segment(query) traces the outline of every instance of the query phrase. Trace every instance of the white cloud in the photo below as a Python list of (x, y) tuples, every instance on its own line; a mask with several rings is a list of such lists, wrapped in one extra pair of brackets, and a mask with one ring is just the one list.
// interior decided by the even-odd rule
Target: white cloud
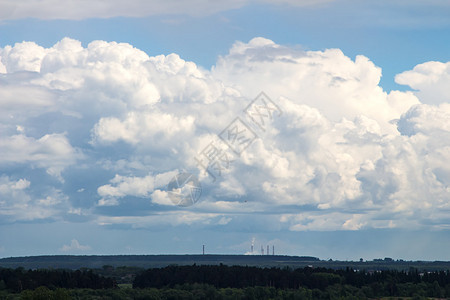
[(151, 195), (152, 202), (156, 204), (165, 205), (174, 205), (173, 201), (171, 200), (167, 191), (163, 191), (156, 189)]
[(450, 131), (450, 103), (444, 103), (438, 106), (436, 106), (423, 104), (414, 106), (404, 113), (398, 122), (398, 128), (401, 134), (410, 136), (421, 133), (427, 136), (435, 137), (441, 140), (445, 137), (441, 135), (447, 135)]
[(102, 186), (98, 188), (98, 192), (100, 196), (120, 197), (124, 197), (126, 195), (139, 196), (143, 197), (148, 195), (149, 192), (153, 190), (154, 186), (154, 181), (152, 176), (148, 176), (143, 178), (133, 177), (125, 177), (117, 175), (110, 181), (114, 186), (110, 184)]
[(125, 196), (147, 197), (157, 188), (167, 184), (177, 173), (176, 171), (170, 171), (170, 172), (159, 174), (155, 176), (151, 175), (143, 177), (128, 177), (117, 175), (109, 182), (112, 184), (103, 185), (98, 188), (98, 194), (103, 197), (112, 197), (121, 198)]
[(429, 104), (433, 104), (437, 105), (441, 103), (450, 103), (450, 86), (448, 83), (450, 80), (450, 62), (445, 63), (433, 61), (414, 66), (413, 70), (406, 71), (395, 76), (395, 81), (399, 84), (407, 85), (416, 90), (417, 90), (416, 95), (420, 98), (422, 103)]
[(70, 245), (63, 245), (60, 249), (61, 251), (66, 252), (71, 252), (86, 251), (91, 250), (91, 247), (87, 245), (81, 245), (76, 239), (72, 239)]
[(384, 92), (378, 84), (381, 76), (381, 69), (377, 67), (366, 57), (358, 55), (354, 62), (339, 49), (328, 49), (324, 51), (299, 51), (276, 44), (272, 41), (262, 38), (254, 38), (248, 43), (236, 42), (226, 56), (220, 58), (213, 70), (213, 75), (238, 90), (244, 95), (251, 98), (258, 94), (263, 89), (268, 95), (280, 95), (300, 103), (316, 108), (327, 118), (333, 121), (339, 121), (342, 117), (353, 119), (360, 115), (364, 115), (379, 122), (384, 132), (393, 132), (393, 126), (389, 126), (389, 121), (396, 118), (413, 104), (420, 103), (412, 94), (403, 94), (402, 102), (396, 101), (391, 105), (391, 96)]
[[(256, 38), (247, 43), (237, 42), (210, 72), (173, 54), (152, 57), (128, 44), (94, 41), (85, 48), (77, 41), (66, 38), (48, 49), (32, 43), (21, 43), (0, 50), (3, 74), (0, 104), (0, 165), (8, 167), (0, 189), (5, 198), (12, 195), (16, 202), (5, 202), (4, 207), (12, 209), (16, 219), (37, 219), (69, 212), (84, 212), (102, 224), (124, 224), (136, 227), (195, 224), (203, 226), (237, 226), (241, 220), (234, 215), (254, 213), (254, 218), (265, 220), (267, 214), (279, 221), (273, 226), (290, 230), (357, 230), (369, 228), (444, 226), (450, 193), (450, 170), (442, 163), (450, 159), (449, 106), (443, 82), (448, 81), (447, 64), (432, 64), (400, 74), (396, 80), (421, 90), (417, 93), (393, 91), (388, 94), (378, 85), (382, 70), (362, 55), (353, 60), (338, 49), (304, 52), (280, 45), (263, 38)], [(213, 184), (194, 159), (212, 141), (226, 149), (217, 135), (238, 115), (252, 127), (259, 137), (239, 156), (233, 155), (230, 168)], [(179, 170), (196, 173), (204, 186), (201, 201), (189, 211), (176, 211), (163, 188)], [(243, 110), (263, 89), (284, 112), (272, 120), (263, 131), (252, 125)], [(26, 180), (24, 173), (46, 171), (52, 176)], [(59, 178), (71, 195), (63, 195), (53, 179)], [(37, 195), (32, 188), (35, 180), (48, 191)], [(151, 206), (153, 216), (135, 217)], [(90, 178), (73, 187), (74, 178)], [(18, 206), (23, 207), (24, 216), (18, 216)], [(317, 212), (297, 213), (305, 208)], [(129, 208), (129, 198), (137, 198)], [(75, 206), (67, 204), (81, 198)]]
[(179, 118), (167, 113), (150, 112), (146, 113), (130, 112), (123, 121), (116, 118), (101, 118), (94, 128), (94, 137), (101, 142), (115, 142), (121, 140), (134, 144), (146, 139), (151, 139), (156, 137), (158, 141), (155, 140), (151, 141), (161, 143), (163, 139), (175, 139), (186, 134), (192, 134), (193, 128), (194, 118), (190, 116)]
[(44, 56), (50, 51), (42, 47), (33, 42), (23, 42), (17, 44), (13, 47), (9, 46), (4, 47), (0, 53), (2, 58), (1, 61), (6, 70), (6, 72), (11, 73), (18, 71), (26, 71), (39, 72), (41, 67), (41, 61)]
[(61, 172), (66, 166), (74, 164), (78, 159), (82, 158), (82, 154), (71, 146), (66, 136), (62, 134), (48, 134), (38, 139), (35, 139), (21, 134), (0, 138), (0, 165), (13, 164), (30, 164), (39, 167), (45, 168), (49, 174), (57, 177), (62, 181)]
[(24, 178), (16, 180), (14, 180), (7, 176), (0, 176), (0, 214), (2, 217), (2, 222), (9, 223), (19, 221), (30, 221), (44, 219), (52, 220), (61, 219), (68, 207), (68, 197), (58, 190), (53, 188), (40, 195), (34, 194), (29, 180)]
[(98, 221), (100, 225), (108, 226), (109, 225), (126, 225), (135, 228), (153, 228), (157, 226), (176, 226), (195, 225), (218, 226), (222, 226), (228, 224), (232, 219), (219, 213), (208, 213), (185, 211), (171, 211), (167, 212), (161, 212), (146, 216), (99, 216)]
[(20, 179), (16, 181), (11, 181), (8, 176), (4, 176), (0, 177), (1, 182), (0, 187), (0, 192), (3, 194), (10, 194), (14, 192), (18, 192), (22, 191), (26, 189), (30, 186), (30, 182), (26, 179)]

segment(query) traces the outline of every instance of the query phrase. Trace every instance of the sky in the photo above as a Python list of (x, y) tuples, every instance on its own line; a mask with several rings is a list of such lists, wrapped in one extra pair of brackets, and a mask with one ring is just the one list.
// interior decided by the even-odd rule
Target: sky
[(273, 245), (277, 255), (310, 255), (325, 259), (356, 260), (388, 257), (410, 260), (450, 260), (450, 146), (450, 2), (442, 0), (423, 1), (415, 0), (321, 0), (143, 1), (0, 0), (0, 257), (56, 254), (201, 254), (203, 244), (208, 254), (260, 254), (261, 246)]

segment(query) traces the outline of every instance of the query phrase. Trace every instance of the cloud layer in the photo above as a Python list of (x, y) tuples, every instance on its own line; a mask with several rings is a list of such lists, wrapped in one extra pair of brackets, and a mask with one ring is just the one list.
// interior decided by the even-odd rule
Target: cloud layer
[[(263, 38), (255, 38), (247, 43), (236, 42), (211, 70), (205, 70), (175, 54), (150, 56), (128, 44), (93, 40), (85, 49), (79, 41), (66, 38), (48, 49), (29, 41), (0, 49), (0, 213), (6, 223), (35, 220), (63, 220), (135, 227), (176, 226), (184, 224), (209, 227), (224, 226), (235, 228), (264, 223), (268, 230), (358, 230), (368, 228), (448, 228), (450, 169), (443, 164), (450, 158), (450, 106), (448, 96), (449, 63), (428, 62), (396, 76), (397, 82), (414, 88), (415, 92), (384, 91), (379, 85), (382, 70), (361, 54), (352, 60), (337, 48), (320, 51), (302, 51), (283, 46)], [(183, 209), (172, 205), (165, 187), (172, 177), (183, 170), (197, 174), (203, 185), (202, 201), (191, 207)], [(251, 141), (239, 155), (227, 148), (225, 142), (238, 124), (245, 124), (253, 133)], [(227, 165), (220, 174), (215, 170), (215, 180), (202, 169), (199, 160), (211, 146), (221, 153), (221, 163)], [(263, 89), (272, 101), (258, 102), (260, 114), (247, 114), (244, 110)], [(264, 127), (255, 123), (264, 119)], [(80, 248), (74, 243), (66, 248)]]
[[(243, 0), (234, 0), (225, 2), (198, 0), (186, 2), (187, 1), (168, 0), (164, 1), (150, 0), (131, 0), (126, 3), (116, 0), (107, 1), (101, 0), (88, 1), (60, 0), (59, 1), (51, 0), (38, 1), (34, 0), (27, 0), (18, 2), (13, 0), (5, 0), (0, 3), (0, 19), (6, 20), (13, 19), (35, 18), (44, 19), (73, 19), (121, 17), (142, 17), (154, 15), (185, 15), (200, 16), (207, 15), (226, 10), (236, 9), (255, 1)], [(299, 0), (295, 1), (289, 0), (261, 0), (255, 2), (274, 4), (286, 4), (295, 6), (316, 5), (333, 0)]]

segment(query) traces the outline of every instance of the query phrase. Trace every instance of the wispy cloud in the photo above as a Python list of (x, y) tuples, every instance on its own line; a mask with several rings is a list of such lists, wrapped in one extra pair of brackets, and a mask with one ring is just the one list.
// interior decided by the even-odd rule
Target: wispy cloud
[[(20, 19), (27, 18), (52, 19), (75, 19), (96, 18), (125, 17), (141, 17), (155, 15), (185, 15), (200, 16), (212, 14), (218, 12), (239, 8), (252, 2), (248, 0), (212, 1), (201, 0), (189, 1), (182, 1), (170, 0), (164, 1), (152, 0), (148, 1), (142, 0), (131, 0), (126, 3), (120, 0), (104, 1), (99, 0), (89, 1), (84, 1), (64, 0), (60, 1), (50, 0), (39, 1), (31, 0), (26, 0), (18, 2), (13, 0), (5, 0), (0, 3), (0, 19)], [(297, 6), (308, 5), (315, 5), (332, 0), (326, 0), (316, 1), (310, 0), (286, 1), (263, 0), (265, 1), (255, 1), (261, 3), (288, 4)]]

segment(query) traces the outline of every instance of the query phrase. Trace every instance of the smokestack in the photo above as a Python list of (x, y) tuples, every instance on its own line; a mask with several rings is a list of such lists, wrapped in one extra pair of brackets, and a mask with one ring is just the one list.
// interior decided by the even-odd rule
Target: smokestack
[(261, 255), (264, 255), (264, 248), (262, 244), (261, 247)]
[(205, 245), (203, 245), (203, 255), (205, 255)]
[(274, 257), (275, 253), (274, 250), (274, 246), (273, 244), (272, 250), (272, 254)]
[(269, 252), (269, 245), (267, 245), (267, 250), (266, 255), (267, 255), (271, 254)]

